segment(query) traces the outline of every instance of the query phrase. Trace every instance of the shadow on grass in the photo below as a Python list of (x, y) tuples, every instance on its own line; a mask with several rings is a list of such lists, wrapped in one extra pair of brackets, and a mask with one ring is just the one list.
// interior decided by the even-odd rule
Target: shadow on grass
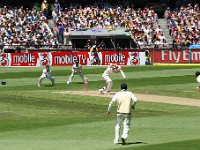
[(54, 87), (55, 85), (54, 86), (50, 84), (46, 84), (42, 86), (45, 87)]
[(126, 142), (126, 146), (127, 145), (140, 144), (147, 144), (149, 143), (143, 142)]
[[(126, 144), (122, 146), (125, 146), (128, 145), (126, 146), (131, 145), (144, 144), (149, 144), (145, 142), (137, 141), (139, 142), (126, 142)], [(121, 142), (119, 143), (117, 144), (119, 144), (123, 145), (122, 144)]]

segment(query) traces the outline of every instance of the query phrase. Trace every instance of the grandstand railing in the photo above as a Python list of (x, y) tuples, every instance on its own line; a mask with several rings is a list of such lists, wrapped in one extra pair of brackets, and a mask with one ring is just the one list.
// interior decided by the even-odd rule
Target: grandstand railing
[[(79, 51), (83, 50), (85, 51), (90, 49), (86, 48), (77, 48), (72, 45), (33, 45), (29, 46), (23, 45), (1, 45), (0, 48), (0, 52), (3, 53), (8, 53), (23, 52), (27, 52), (31, 50), (32, 51)], [(106, 50), (112, 51), (129, 50), (131, 49), (134, 50), (149, 50), (166, 49), (180, 49), (185, 50), (189, 49), (189, 46), (187, 45), (168, 44), (167, 44), (153, 44), (149, 45), (137, 45), (137, 47), (122, 48), (118, 47), (114, 48), (104, 48), (98, 47), (99, 51), (107, 49)]]

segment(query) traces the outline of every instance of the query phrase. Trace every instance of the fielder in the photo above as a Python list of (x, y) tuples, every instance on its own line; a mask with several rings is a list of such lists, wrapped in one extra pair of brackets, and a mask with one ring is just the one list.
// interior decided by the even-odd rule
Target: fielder
[(104, 72), (102, 76), (102, 77), (106, 82), (106, 84), (103, 88), (99, 89), (99, 92), (102, 94), (104, 94), (105, 91), (109, 94), (111, 90), (112, 86), (112, 81), (110, 77), (113, 73), (117, 73), (120, 72), (123, 78), (127, 78), (126, 77), (122, 69), (120, 68), (122, 67), (116, 64), (110, 64)]
[(110, 114), (112, 105), (115, 102), (117, 102), (118, 105), (117, 110), (117, 119), (115, 129), (115, 133), (114, 144), (119, 144), (120, 132), (120, 128), (122, 121), (123, 123), (123, 132), (121, 136), (122, 145), (125, 145), (127, 140), (130, 127), (131, 121), (131, 108), (134, 109), (137, 102), (137, 98), (135, 96), (132, 92), (126, 91), (127, 89), (127, 85), (126, 83), (122, 83), (121, 86), (121, 91), (116, 93), (113, 97), (109, 105), (108, 109), (107, 114)]
[[(198, 70), (195, 74), (197, 82), (200, 83), (200, 72)], [(197, 89), (200, 93), (200, 86), (197, 86)]]
[(79, 61), (75, 61), (75, 62), (72, 67), (72, 72), (67, 82), (67, 84), (70, 84), (71, 83), (74, 76), (75, 75), (79, 75), (81, 78), (84, 84), (85, 82), (84, 78), (85, 80), (84, 75), (82, 71), (82, 66), (83, 65), (79, 64)]
[(52, 84), (53, 87), (55, 84), (55, 80), (51, 73), (51, 70), (49, 65), (46, 65), (46, 66), (45, 70), (44, 68), (42, 74), (39, 79), (38, 83), (38, 87), (40, 87), (42, 81), (46, 78), (50, 80), (51, 80)]

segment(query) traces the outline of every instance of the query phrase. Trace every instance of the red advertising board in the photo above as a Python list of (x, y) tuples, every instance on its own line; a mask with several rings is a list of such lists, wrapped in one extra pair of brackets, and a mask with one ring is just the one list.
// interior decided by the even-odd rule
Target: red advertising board
[(78, 62), (82, 65), (108, 65), (111, 63), (116, 63), (120, 65), (128, 65), (132, 66), (137, 65), (145, 65), (145, 59), (146, 61), (145, 52), (141, 52), (133, 51), (132, 52), (126, 51), (114, 52), (116, 51), (103, 51), (101, 52), (95, 52), (97, 53), (89, 52), (45, 52), (39, 53), (35, 52), (29, 53), (4, 53), (0, 54), (0, 66), (37, 66), (37, 67), (41, 66), (45, 66), (48, 64), (54, 66), (70, 66), (76, 61), (80, 61)]
[(191, 50), (155, 50), (150, 51), (150, 55), (153, 63), (190, 63), (188, 62), (196, 63), (200, 63), (200, 50), (198, 49), (192, 49), (194, 50), (189, 51)]
[(107, 65), (111, 63), (118, 63), (120, 65), (126, 65), (128, 61), (129, 57), (129, 53), (127, 52), (102, 52), (102, 63), (103, 65)]
[(10, 59), (8, 54), (6, 53), (1, 53), (0, 56), (0, 66), (10, 66)]
[(88, 63), (89, 56), (88, 52), (53, 52), (51, 53), (52, 57), (52, 66), (65, 66), (69, 65), (71, 66), (75, 61), (79, 61), (79, 63), (83, 65), (87, 65)]
[(39, 55), (38, 57), (38, 53), (13, 53), (9, 54), (11, 55), (11, 62), (10, 66), (37, 66)]

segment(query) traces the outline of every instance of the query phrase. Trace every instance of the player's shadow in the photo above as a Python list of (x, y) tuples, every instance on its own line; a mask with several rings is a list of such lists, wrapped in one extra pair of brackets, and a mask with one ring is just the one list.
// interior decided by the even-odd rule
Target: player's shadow
[(47, 86), (47, 84), (42, 86), (47, 87), (55, 87), (55, 85), (53, 86), (48, 84)]
[[(130, 145), (145, 144), (149, 144), (145, 142), (141, 142), (139, 141), (137, 142), (126, 142), (126, 144), (122, 146)], [(122, 143), (118, 143), (121, 144), (122, 145)]]
[(139, 144), (147, 144), (149, 143), (143, 142), (126, 142), (126, 145)]

